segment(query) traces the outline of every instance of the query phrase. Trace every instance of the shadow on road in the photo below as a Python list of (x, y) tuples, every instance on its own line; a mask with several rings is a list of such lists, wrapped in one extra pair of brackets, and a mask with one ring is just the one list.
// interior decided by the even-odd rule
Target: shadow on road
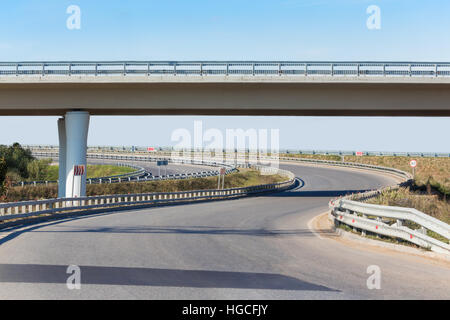
[[(158, 234), (211, 235), (231, 235), (254, 236), (274, 237), (279, 236), (292, 236), (313, 237), (314, 233), (308, 229), (252, 229), (226, 228), (206, 226), (140, 226), (118, 227), (75, 227), (71, 226), (67, 227), (61, 225), (49, 230), (40, 230), (28, 231), (35, 233), (91, 233), (144, 234)], [(331, 236), (336, 234), (330, 230), (322, 230), (315, 233), (324, 234)]]
[(348, 195), (354, 193), (364, 192), (372, 190), (373, 189), (363, 189), (361, 190), (334, 190), (312, 191), (293, 191), (278, 193), (271, 194), (265, 196), (269, 197), (330, 197), (328, 198), (343, 196)]
[[(338, 292), (337, 290), (297, 279), (293, 277), (278, 274), (266, 273), (238, 272), (193, 270), (162, 269), (150, 268), (120, 267), (86, 266), (80, 266), (81, 286), (86, 284), (95, 285), (120, 285), (176, 287), (217, 288), (250, 289), (285, 290), (330, 291)], [(27, 283), (48, 283), (65, 284), (70, 275), (66, 271), (69, 266), (53, 265), (11, 264), (0, 264), (0, 282)]]

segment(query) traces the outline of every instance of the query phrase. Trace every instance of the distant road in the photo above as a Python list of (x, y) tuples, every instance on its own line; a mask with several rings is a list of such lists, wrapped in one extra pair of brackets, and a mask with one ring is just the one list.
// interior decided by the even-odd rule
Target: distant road
[[(285, 164), (281, 168), (291, 170), (306, 183), (298, 190), (254, 198), (137, 210), (50, 222), (14, 231), (0, 232), (0, 293), (0, 299), (16, 298), (75, 299), (342, 299), (384, 299), (427, 298), (450, 299), (450, 267), (432, 262), (421, 257), (381, 250), (366, 249), (341, 243), (333, 239), (319, 237), (308, 228), (308, 221), (326, 210), (329, 199), (347, 190), (357, 190), (378, 187), (392, 183), (394, 179), (377, 173), (339, 168), (326, 168), (295, 164)], [(81, 290), (67, 290), (65, 283), (67, 276), (64, 271), (70, 263), (81, 266)], [(369, 290), (365, 284), (369, 275), (365, 272), (369, 265), (378, 265), (382, 270), (381, 290)]]
[[(185, 173), (192, 173), (206, 171), (217, 170), (217, 167), (187, 164), (179, 164), (169, 163), (167, 167), (161, 166), (161, 174), (165, 174), (166, 169), (168, 175)], [(159, 169), (156, 162), (132, 161), (116, 160), (112, 160), (94, 159), (88, 158), (87, 160), (88, 164), (110, 164), (115, 165), (118, 163), (125, 163), (136, 165), (144, 168), (147, 172), (151, 172), (153, 176), (159, 175)]]

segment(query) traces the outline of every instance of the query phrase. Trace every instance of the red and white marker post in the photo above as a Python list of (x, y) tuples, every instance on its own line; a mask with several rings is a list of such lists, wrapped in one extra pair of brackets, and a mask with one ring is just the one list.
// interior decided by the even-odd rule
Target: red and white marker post
[[(227, 170), (223, 167), (221, 168), (220, 169), (220, 170), (218, 178), (218, 188), (219, 190), (224, 188), (224, 182), (226, 171)], [(222, 178), (222, 187), (220, 186), (220, 182)]]
[(413, 174), (413, 180), (415, 177), (415, 168), (417, 165), (417, 161), (415, 160), (411, 160), (410, 163), (411, 168), (412, 166)]

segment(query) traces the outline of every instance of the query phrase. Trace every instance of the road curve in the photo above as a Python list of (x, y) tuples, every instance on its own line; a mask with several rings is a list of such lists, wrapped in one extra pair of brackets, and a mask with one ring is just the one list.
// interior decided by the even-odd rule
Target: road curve
[[(346, 245), (331, 238), (320, 237), (308, 228), (308, 221), (326, 210), (329, 199), (346, 191), (372, 188), (392, 184), (393, 178), (377, 173), (343, 168), (319, 167), (296, 164), (285, 164), (281, 167), (293, 172), (305, 182), (303, 187), (292, 191), (252, 198), (101, 214), (44, 223), (19, 229), (0, 232), (0, 299), (192, 299), (415, 299), (450, 299), (450, 266), (418, 256)], [(81, 290), (69, 290), (66, 285), (67, 265), (79, 265), (81, 272)], [(368, 290), (366, 283), (369, 276), (366, 272), (368, 265), (378, 265), (381, 270), (381, 289)]]
[[(213, 171), (218, 170), (218, 167), (206, 166), (207, 165), (185, 164), (170, 163), (166, 166), (161, 166), (161, 173), (163, 176), (166, 172), (168, 176), (169, 175), (186, 173), (196, 173), (204, 171)], [(115, 160), (105, 159), (92, 159), (88, 158), (88, 164), (107, 164), (116, 165), (117, 163), (128, 164), (138, 166), (144, 168), (148, 172), (152, 173), (153, 176), (159, 176), (159, 168), (156, 162), (140, 161)]]

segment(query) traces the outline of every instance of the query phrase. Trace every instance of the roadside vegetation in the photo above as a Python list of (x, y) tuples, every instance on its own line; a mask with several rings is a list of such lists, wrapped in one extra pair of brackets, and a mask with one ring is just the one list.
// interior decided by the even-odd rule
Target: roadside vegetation
[[(401, 188), (397, 190), (385, 191), (379, 197), (368, 200), (369, 203), (392, 206), (407, 207), (411, 207), (430, 215), (447, 223), (450, 224), (450, 158), (407, 157), (401, 156), (350, 156), (346, 155), (343, 161), (390, 167), (412, 173), (412, 169), (409, 164), (412, 159), (417, 160), (417, 166), (415, 169), (415, 175), (414, 184), (409, 188)], [(281, 156), (285, 156), (321, 160), (342, 161), (342, 157), (337, 155), (320, 155), (298, 154), (285, 154)]]
[[(390, 167), (412, 173), (412, 170), (409, 164), (412, 159), (417, 160), (417, 166), (415, 170), (415, 189), (419, 188), (419, 189), (431, 191), (433, 189), (446, 196), (450, 195), (450, 158), (419, 157), (389, 156), (352, 156), (346, 155), (343, 161)], [(323, 160), (342, 161), (342, 157), (338, 155), (326, 155), (294, 154), (284, 154), (280, 156), (296, 157), (301, 158)]]
[(450, 224), (450, 202), (441, 200), (436, 194), (432, 195), (424, 194), (413, 192), (407, 188), (400, 188), (397, 190), (391, 190), (382, 192), (380, 196), (367, 200), (368, 203), (390, 206), (394, 206), (416, 208), (416, 209), (445, 222)]
[[(161, 192), (170, 192), (196, 190), (217, 189), (217, 177), (209, 177), (205, 178), (198, 178), (178, 180), (169, 180), (157, 181), (120, 183), (110, 184), (97, 184), (87, 185), (86, 191), (88, 196), (102, 195), (125, 194)], [(284, 181), (286, 178), (279, 175), (263, 175), (257, 170), (242, 169), (238, 172), (230, 174), (225, 177), (224, 188), (243, 187), (255, 185), (275, 183)], [(42, 185), (37, 187), (32, 186), (16, 187), (9, 188), (3, 201), (8, 202), (56, 198), (57, 196), (57, 185)]]
[[(123, 174), (130, 173), (136, 171), (136, 169), (129, 167), (124, 166), (106, 165), (87, 165), (87, 178), (92, 178), (110, 176)], [(44, 179), (39, 179), (42, 180), (54, 181), (58, 179), (58, 175), (59, 165), (52, 165), (47, 167), (47, 171)]]

